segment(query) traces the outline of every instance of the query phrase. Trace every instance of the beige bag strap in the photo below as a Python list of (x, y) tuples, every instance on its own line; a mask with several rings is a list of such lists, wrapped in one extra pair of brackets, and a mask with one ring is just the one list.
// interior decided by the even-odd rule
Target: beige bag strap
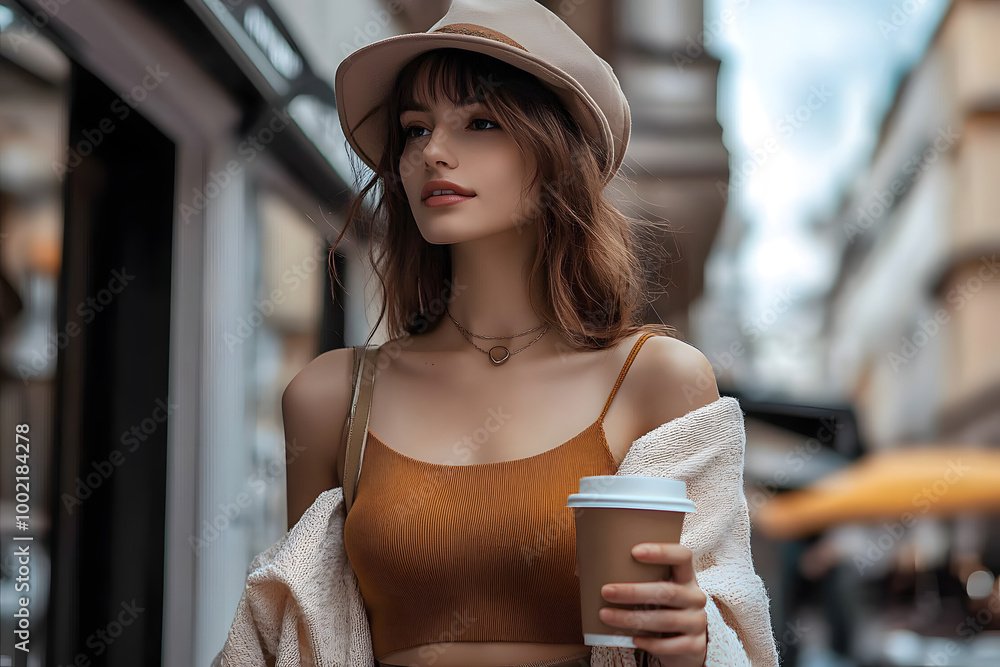
[(347, 434), (344, 445), (345, 449), (345, 466), (343, 486), (345, 513), (349, 511), (354, 499), (363, 459), (366, 442), (378, 352), (380, 347), (369, 345), (354, 347), (354, 369), (352, 377), (353, 390), (351, 411), (348, 420)]

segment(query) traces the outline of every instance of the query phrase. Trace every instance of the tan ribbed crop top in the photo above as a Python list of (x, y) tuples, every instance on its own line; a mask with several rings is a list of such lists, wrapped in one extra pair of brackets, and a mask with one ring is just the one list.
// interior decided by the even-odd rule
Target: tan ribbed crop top
[(646, 333), (635, 343), (597, 421), (565, 443), (530, 457), (505, 461), (459, 465), (435, 464), (414, 459), (390, 448), (369, 430), (356, 496), (344, 526), (344, 544), (366, 607), (376, 660), (396, 651), (427, 643), (460, 641), (583, 644), (574, 515), (566, 505), (569, 495), (578, 492), (580, 477), (615, 474), (618, 466), (607, 442), (602, 420), (640, 347), (652, 333)]

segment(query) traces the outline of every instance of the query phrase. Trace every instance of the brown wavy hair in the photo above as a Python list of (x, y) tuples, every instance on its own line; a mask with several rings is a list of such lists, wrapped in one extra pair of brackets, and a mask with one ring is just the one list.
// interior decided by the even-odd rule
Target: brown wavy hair
[[(529, 276), (529, 295), (537, 280), (544, 281), (545, 303), (531, 303), (541, 319), (562, 334), (574, 349), (606, 349), (639, 330), (674, 336), (677, 330), (662, 323), (643, 323), (651, 293), (660, 273), (663, 222), (628, 218), (605, 198), (601, 165), (611, 158), (594, 138), (585, 135), (556, 95), (531, 74), (484, 54), (448, 48), (423, 53), (403, 68), (384, 104), (370, 111), (361, 122), (386, 122), (387, 141), (374, 173), (363, 186), (360, 168), (353, 167), (358, 188), (348, 205), (346, 222), (331, 250), (330, 267), (337, 280), (332, 254), (349, 227), (357, 225), (356, 238), (369, 237), (369, 258), (381, 284), (382, 308), (369, 340), (385, 316), (389, 339), (426, 332), (442, 321), (451, 278), (451, 253), (449, 245), (429, 243), (421, 236), (402, 185), (400, 161), (406, 140), (399, 118), (401, 105), (415, 101), (418, 94), (443, 94), (456, 105), (477, 100), (521, 148), (533, 156), (538, 169), (525, 190), (538, 193), (529, 204), (538, 244)], [(365, 205), (370, 194), (375, 205)], [(428, 87), (418, 92), (421, 80)]]

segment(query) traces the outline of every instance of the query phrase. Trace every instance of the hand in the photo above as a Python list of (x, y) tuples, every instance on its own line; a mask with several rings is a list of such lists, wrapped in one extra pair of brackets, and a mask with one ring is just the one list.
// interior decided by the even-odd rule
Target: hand
[[(650, 655), (675, 667), (703, 667), (707, 656), (707, 615), (705, 608), (707, 597), (697, 584), (694, 572), (692, 551), (686, 546), (674, 543), (643, 543), (633, 548), (633, 557), (642, 562), (671, 565), (672, 575), (669, 581), (609, 584), (602, 587), (602, 596), (608, 601), (617, 604), (642, 605), (640, 609), (601, 608), (600, 617), (603, 622), (612, 626), (635, 630), (679, 634), (669, 637), (632, 637), (635, 645)], [(641, 546), (650, 547), (649, 555), (636, 554), (635, 549)]]

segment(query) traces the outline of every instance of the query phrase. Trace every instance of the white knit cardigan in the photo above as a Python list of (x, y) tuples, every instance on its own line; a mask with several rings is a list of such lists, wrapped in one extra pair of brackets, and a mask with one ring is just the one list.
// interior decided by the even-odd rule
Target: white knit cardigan
[[(706, 667), (748, 665), (752, 667), (778, 666), (778, 657), (770, 620), (768, 594), (751, 561), (749, 517), (743, 487), (745, 432), (742, 412), (736, 398), (724, 397), (659, 426), (633, 442), (616, 474), (666, 477), (686, 481), (688, 497), (696, 503), (696, 512), (685, 516), (680, 542), (692, 549), (697, 583), (707, 596), (708, 644)], [(247, 572), (246, 584), (224, 647), (212, 662), (212, 667), (263, 666), (374, 667), (373, 647), (364, 602), (343, 544), (343, 487), (337, 487), (321, 493), (296, 524), (277, 543), (254, 558)], [(636, 648), (592, 647), (591, 667), (636, 667)]]

